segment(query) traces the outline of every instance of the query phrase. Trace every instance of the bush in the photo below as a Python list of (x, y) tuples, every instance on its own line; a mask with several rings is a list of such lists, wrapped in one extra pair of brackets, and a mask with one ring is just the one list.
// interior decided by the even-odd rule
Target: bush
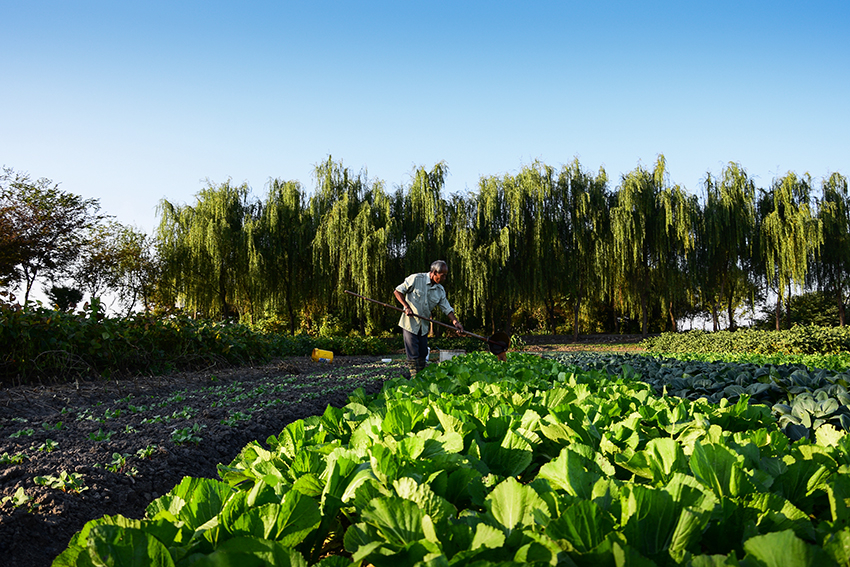
[[(266, 320), (253, 327), (239, 323), (196, 320), (181, 314), (139, 314), (126, 318), (105, 317), (98, 301), (78, 312), (69, 313), (38, 307), (25, 309), (13, 304), (0, 304), (0, 384), (9, 385), (31, 383), (43, 380), (66, 381), (79, 377), (112, 377), (120, 375), (146, 375), (201, 368), (216, 364), (233, 365), (263, 363), (274, 357), (309, 356), (314, 348), (329, 350), (338, 355), (383, 355), (403, 348), (399, 334), (380, 337), (334, 334), (313, 337), (306, 334), (286, 335), (281, 320)], [(467, 337), (437, 337), (430, 340), (431, 349), (464, 350), (468, 352), (487, 350), (487, 342)], [(328, 317), (326, 330), (331, 331), (337, 324)]]
[(850, 327), (823, 327), (814, 325), (794, 326), (791, 330), (771, 331), (745, 329), (734, 331), (725, 331), (709, 332), (697, 330), (680, 333), (666, 333), (643, 340), (641, 344), (647, 351), (657, 353), (742, 353), (799, 355), (808, 354), (834, 354), (850, 350)]

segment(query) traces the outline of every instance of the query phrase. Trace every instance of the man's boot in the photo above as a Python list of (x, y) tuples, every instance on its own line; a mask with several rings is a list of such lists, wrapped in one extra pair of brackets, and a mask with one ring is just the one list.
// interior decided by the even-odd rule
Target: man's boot
[(427, 363), (427, 362), (426, 358), (418, 358), (416, 361), (416, 368), (417, 372), (422, 370), (426, 367)]

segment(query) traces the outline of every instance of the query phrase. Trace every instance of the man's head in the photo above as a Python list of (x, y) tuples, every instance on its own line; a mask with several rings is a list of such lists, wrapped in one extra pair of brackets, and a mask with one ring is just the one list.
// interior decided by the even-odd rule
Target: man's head
[(433, 282), (437, 284), (441, 284), (446, 280), (448, 273), (448, 267), (446, 262), (442, 260), (436, 260), (431, 264), (430, 271), (430, 277)]

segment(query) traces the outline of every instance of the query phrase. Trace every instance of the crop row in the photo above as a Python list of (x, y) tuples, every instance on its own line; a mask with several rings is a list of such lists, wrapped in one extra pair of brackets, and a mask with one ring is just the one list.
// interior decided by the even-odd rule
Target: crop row
[(642, 340), (641, 345), (648, 351), (655, 353), (744, 353), (771, 354), (778, 353), (795, 355), (824, 354), (843, 355), (846, 362), (850, 348), (850, 327), (827, 327), (815, 325), (799, 325), (786, 330), (772, 331), (749, 329), (739, 329), (735, 331), (721, 331), (709, 332), (698, 330), (676, 333), (669, 332)]
[[(399, 337), (321, 336), (279, 334), (261, 324), (253, 326), (238, 323), (198, 320), (181, 315), (136, 314), (127, 318), (106, 317), (95, 306), (73, 314), (41, 308), (13, 309), (0, 303), (0, 344), (8, 347), (0, 351), (0, 385), (32, 383), (42, 380), (68, 380), (76, 377), (163, 374), (171, 371), (206, 367), (213, 363), (243, 365), (266, 361), (274, 357), (307, 356), (317, 347), (340, 355), (379, 355), (388, 353), (402, 345)], [(432, 342), (432, 347), (480, 351), (482, 343), (473, 338), (438, 338)]]
[[(204, 385), (163, 394), (129, 395), (105, 404), (101, 403), (78, 411), (64, 406), (57, 416), (48, 417), (46, 421), (17, 417), (0, 419), (0, 474), (7, 472), (7, 468), (30, 462), (44, 471), (46, 462), (56, 462), (56, 458), (46, 459), (48, 453), (62, 461), (73, 456), (81, 447), (66, 442), (87, 437), (91, 442), (93, 452), (99, 444), (106, 452), (102, 461), (94, 466), (133, 477), (138, 474), (137, 465), (145, 459), (164, 457), (171, 445), (148, 445), (146, 440), (151, 436), (162, 437), (162, 428), (156, 424), (165, 424), (169, 430), (172, 445), (200, 444), (222, 430), (212, 430), (218, 424), (231, 428), (286, 406), (293, 406), (340, 391), (349, 392), (358, 385), (380, 378), (386, 371), (386, 364), (363, 364), (356, 370), (328, 367), (326, 372), (314, 375), (308, 382), (301, 376), (279, 376), (219, 383), (214, 376)], [(0, 506), (31, 507), (32, 493), (21, 487), (15, 497), (1, 499)], [(52, 487), (68, 492), (79, 492), (85, 487), (63, 482)], [(68, 474), (64, 469), (54, 469), (49, 477), (59, 479)], [(33, 478), (34, 484), (44, 484)]]
[(625, 373), (649, 383), (659, 395), (663, 393), (692, 400), (703, 398), (716, 404), (725, 398), (733, 402), (744, 399), (765, 405), (771, 409), (783, 432), (793, 440), (812, 437), (821, 426), (830, 426), (846, 432), (850, 430), (850, 370), (811, 369), (801, 364), (763, 364), (717, 361), (711, 362), (629, 354), (609, 354), (580, 353), (552, 355), (561, 363), (585, 369), (596, 369), (616, 375)]
[(95, 308), (77, 313), (68, 313), (41, 308), (11, 309), (0, 304), (0, 343), (7, 347), (0, 354), (0, 384), (32, 383), (43, 378), (52, 380), (94, 375), (108, 377), (114, 374), (162, 374), (173, 370), (206, 367), (212, 363), (245, 364), (265, 361), (277, 356), (306, 356), (316, 347), (334, 351), (340, 354), (381, 354), (389, 352), (389, 340), (370, 337), (313, 337), (306, 335), (286, 336), (273, 333), (264, 333), (242, 324), (196, 320), (186, 316), (159, 316), (140, 314), (127, 318), (106, 317)]
[(820, 427), (812, 440), (789, 441), (765, 406), (749, 404), (744, 396), (736, 403), (660, 396), (645, 382), (596, 370), (583, 371), (535, 356), (511, 354), (506, 365), (487, 355), (470, 355), (428, 367), (415, 381), (393, 380), (374, 398), (355, 391), (345, 408), (328, 407), (323, 415), (292, 423), (277, 436), (247, 445), (231, 464), (219, 467), (221, 480), (186, 478), (168, 494), (151, 503), (143, 520), (106, 516), (88, 523), (56, 560), (54, 566), (113, 565), (139, 557), (154, 565), (309, 565), (338, 566), (557, 565), (828, 566), (850, 562), (850, 439), (835, 428)]

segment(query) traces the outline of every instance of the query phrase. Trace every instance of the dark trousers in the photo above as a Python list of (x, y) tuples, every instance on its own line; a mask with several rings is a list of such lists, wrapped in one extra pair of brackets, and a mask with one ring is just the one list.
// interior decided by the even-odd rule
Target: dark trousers
[(428, 352), (428, 338), (427, 334), (423, 335), (417, 335), (403, 329), (403, 336), (405, 351), (408, 360), (425, 359)]
[(403, 336), (408, 367), (412, 377), (417, 375), (417, 373), (425, 368), (427, 364), (426, 358), (428, 354), (428, 335), (417, 335), (403, 329)]

